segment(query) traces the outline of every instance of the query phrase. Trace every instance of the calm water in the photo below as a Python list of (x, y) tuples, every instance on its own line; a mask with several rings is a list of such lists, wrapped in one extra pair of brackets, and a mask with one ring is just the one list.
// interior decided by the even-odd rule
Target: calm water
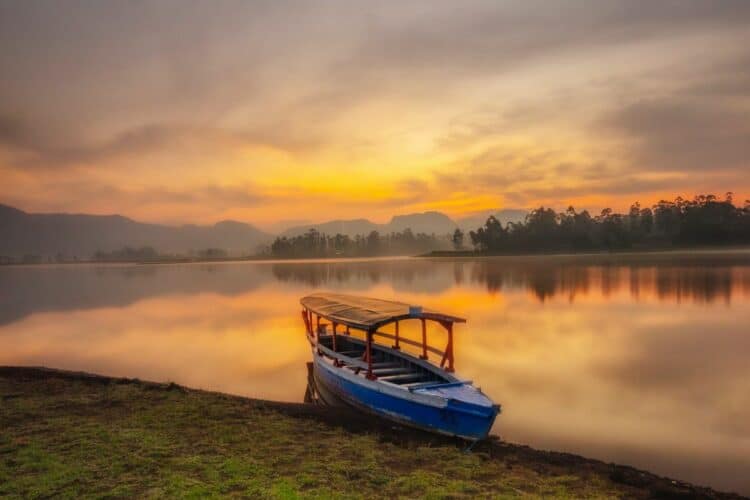
[(306, 362), (310, 357), (299, 316), (298, 298), (315, 290), (328, 290), (399, 299), (468, 317), (467, 325), (457, 325), (456, 361), (459, 375), (471, 379), (505, 408), (493, 431), (507, 440), (634, 465), (683, 479), (750, 494), (750, 252), (713, 253), (443, 260), (408, 259), (330, 262), (8, 267), (0, 268), (0, 364), (38, 365), (163, 381), (269, 399), (301, 402), (306, 386)]

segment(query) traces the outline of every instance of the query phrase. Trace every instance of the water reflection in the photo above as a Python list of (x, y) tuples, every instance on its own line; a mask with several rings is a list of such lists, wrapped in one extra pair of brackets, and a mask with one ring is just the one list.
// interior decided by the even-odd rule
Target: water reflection
[(734, 296), (750, 297), (750, 252), (711, 252), (613, 256), (604, 255), (586, 256), (512, 257), (453, 260), (407, 259), (322, 262), (229, 263), (217, 264), (8, 267), (0, 268), (0, 325), (15, 321), (35, 312), (58, 311), (115, 306), (121, 307), (154, 296), (211, 292), (230, 296), (245, 293), (274, 282), (317, 288), (321, 287), (364, 290), (380, 283), (389, 283), (395, 290), (435, 294), (461, 285), (480, 285), (491, 293), (525, 290), (541, 302), (562, 296), (573, 302), (580, 296), (595, 295), (606, 297), (626, 293), (636, 300), (657, 300), (666, 302), (729, 303)]
[(399, 299), (453, 312), (470, 319), (456, 331), (456, 365), (461, 376), (472, 379), (505, 408), (494, 429), (506, 439), (632, 464), (685, 479), (750, 493), (750, 362), (750, 252), (638, 256), (555, 257), (439, 260), (415, 259), (336, 262), (205, 264), (154, 266), (65, 266), (0, 268), (0, 364), (42, 365), (163, 381), (276, 400), (301, 401), (310, 353), (298, 316), (298, 299), (315, 288)]
[(313, 364), (312, 362), (305, 362), (305, 368), (307, 375), (307, 382), (304, 394), (303, 401), (306, 403), (331, 407), (350, 408), (346, 403), (333, 393), (327, 390), (323, 384), (319, 384), (315, 378)]
[(628, 290), (634, 299), (655, 297), (663, 301), (728, 302), (733, 294), (750, 295), (750, 255), (729, 255), (724, 259), (707, 258), (688, 254), (676, 254), (668, 261), (658, 254), (653, 256), (623, 257), (624, 261), (595, 255), (587, 259), (572, 256), (503, 258), (472, 260), (408, 260), (385, 262), (365, 262), (346, 266), (336, 263), (317, 263), (308, 265), (278, 264), (273, 265), (274, 276), (281, 281), (301, 283), (314, 287), (360, 283), (376, 284), (382, 281), (392, 283), (399, 289), (422, 292), (440, 292), (468, 282), (483, 285), (490, 293), (523, 289), (531, 291), (538, 300), (543, 301), (561, 295), (572, 301), (576, 296), (596, 293), (606, 297)]

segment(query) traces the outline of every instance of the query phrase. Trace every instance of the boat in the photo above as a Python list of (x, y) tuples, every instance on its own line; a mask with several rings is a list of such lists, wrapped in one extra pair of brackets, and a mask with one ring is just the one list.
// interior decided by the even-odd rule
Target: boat
[[(333, 293), (318, 293), (301, 298), (302, 316), (313, 359), (313, 372), (317, 386), (353, 407), (403, 425), (473, 441), (487, 437), (501, 407), (495, 403), (470, 381), (456, 377), (454, 368), (453, 327), (455, 323), (465, 323), (465, 319), (401, 302)], [(435, 322), (446, 330), (447, 345), (441, 350), (427, 343), (427, 322)], [(400, 324), (406, 321), (421, 321), (421, 342), (400, 336)], [(405, 353), (404, 346), (420, 354)], [(393, 333), (382, 331), (389, 324)]]

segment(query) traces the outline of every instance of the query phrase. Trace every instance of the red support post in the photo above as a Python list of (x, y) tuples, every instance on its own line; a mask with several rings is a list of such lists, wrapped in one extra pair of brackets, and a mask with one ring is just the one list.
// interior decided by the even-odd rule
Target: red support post
[(306, 331), (306, 332), (311, 333), (311, 327), (308, 320), (308, 316), (307, 312), (304, 308), (301, 312), (302, 318), (305, 325)]
[(368, 367), (367, 372), (366, 378), (370, 380), (375, 380), (376, 378), (373, 372), (372, 365), (372, 356), (371, 349), (373, 333), (371, 330), (368, 330), (366, 336), (366, 354)]
[(422, 350), (423, 350), (422, 354), (419, 358), (426, 360), (428, 359), (427, 350), (426, 326), (426, 320), (423, 318), (421, 318), (422, 336)]
[(448, 321), (440, 321), (440, 324), (447, 330), (448, 336), (448, 341), (440, 363), (440, 367), (443, 368), (447, 361), (448, 365), (446, 371), (450, 372), (454, 372), (454, 368), (453, 363), (454, 359), (453, 352), (453, 323)]
[[(332, 323), (332, 343), (333, 351), (337, 353), (336, 338), (336, 331), (337, 323), (333, 322)], [(340, 366), (339, 360), (338, 359), (334, 359), (334, 366)]]
[(447, 371), (452, 373), (454, 370), (454, 363), (453, 340), (453, 322), (449, 322), (446, 327), (448, 331), (448, 344), (446, 348), (446, 354), (448, 362), (448, 366)]
[(399, 323), (397, 320), (395, 323), (395, 343), (392, 347), (394, 348), (392, 349), (400, 350), (400, 346), (399, 339), (400, 341), (399, 334)]
[[(320, 339), (320, 319), (321, 319), (320, 315), (316, 315), (316, 327), (315, 331), (316, 347), (319, 343)], [(322, 353), (320, 349), (317, 349), (318, 356), (319, 355), (323, 354)]]

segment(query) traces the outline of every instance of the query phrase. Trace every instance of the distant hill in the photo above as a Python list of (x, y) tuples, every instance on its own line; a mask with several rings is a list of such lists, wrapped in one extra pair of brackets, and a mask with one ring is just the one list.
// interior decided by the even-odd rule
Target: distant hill
[(435, 235), (452, 233), (457, 227), (456, 222), (446, 215), (442, 213), (434, 211), (394, 216), (387, 225), (387, 231), (400, 232), (408, 228), (416, 233), (437, 234)]
[(525, 218), (529, 211), (524, 209), (503, 209), (498, 211), (488, 211), (462, 218), (457, 221), (458, 226), (465, 232), (476, 229), (483, 226), (489, 216), (494, 215), (503, 225), (507, 225), (508, 222), (514, 222), (516, 223), (524, 221)]
[(187, 225), (177, 226), (143, 223), (118, 215), (48, 214), (30, 214), (6, 205), (0, 205), (0, 255), (18, 257), (28, 254), (50, 256), (60, 253), (69, 258), (89, 259), (97, 250), (112, 251), (127, 246), (136, 247), (151, 246), (163, 253), (186, 253), (191, 250), (198, 250), (212, 247), (225, 249), (232, 255), (255, 252), (258, 245), (271, 241), (274, 237), (248, 224), (234, 221), (223, 221), (210, 226)]
[(378, 231), (382, 231), (382, 226), (365, 219), (354, 219), (350, 220), (335, 220), (321, 223), (300, 225), (292, 227), (282, 232), (279, 236), (283, 236), (290, 237), (302, 234), (313, 228), (323, 233), (334, 235), (338, 233), (353, 236), (359, 234), (368, 234), (373, 230)]
[[(134, 247), (151, 246), (161, 253), (186, 254), (190, 251), (221, 247), (233, 256), (256, 253), (258, 246), (272, 242), (274, 236), (245, 223), (234, 221), (222, 221), (210, 226), (187, 225), (177, 226), (143, 223), (118, 215), (52, 214), (31, 214), (0, 203), (0, 255), (18, 258), (28, 254), (49, 257), (61, 254), (67, 258), (89, 259), (96, 251), (111, 252), (127, 246)], [(366, 219), (336, 220), (315, 224), (298, 225), (283, 232), (279, 236), (294, 236), (305, 233), (311, 228), (327, 234), (366, 235), (375, 230), (382, 235), (410, 229), (415, 233), (434, 234), (438, 236), (450, 234), (458, 227), (467, 232), (483, 225), (489, 215), (494, 214), (502, 223), (522, 221), (528, 212), (518, 209), (507, 209), (494, 212), (490, 211), (455, 221), (441, 212), (432, 211), (394, 216), (387, 224), (378, 224)]]
[(290, 228), (279, 235), (289, 237), (302, 234), (313, 228), (321, 232), (332, 235), (338, 233), (353, 236), (360, 234), (365, 235), (373, 231), (377, 231), (382, 234), (387, 234), (393, 232), (400, 232), (408, 228), (415, 233), (421, 233), (441, 235), (446, 235), (453, 232), (457, 226), (456, 222), (443, 213), (432, 211), (427, 212), (393, 216), (391, 221), (385, 224), (378, 224), (366, 219), (340, 220), (331, 221), (315, 224), (302, 225)]

